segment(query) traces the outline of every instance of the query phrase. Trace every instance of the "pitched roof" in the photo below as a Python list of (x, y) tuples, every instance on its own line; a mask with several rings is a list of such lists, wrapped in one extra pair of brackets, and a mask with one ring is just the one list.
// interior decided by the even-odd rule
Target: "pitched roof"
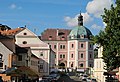
[(40, 38), (42, 39), (40, 40), (67, 40), (67, 36), (68, 36), (71, 30), (69, 29), (47, 29), (42, 33)]
[(6, 25), (0, 24), (0, 30), (3, 30), (1, 31), (6, 30), (10, 30), (11, 28), (10, 27)]
[(39, 59), (36, 55), (32, 54), (31, 57), (33, 57)]
[(2, 30), (4, 31), (0, 30), (0, 33), (3, 35), (14, 35), (19, 32), (23, 30), (24, 29), (26, 28), (14, 28), (16, 29), (6, 30)]

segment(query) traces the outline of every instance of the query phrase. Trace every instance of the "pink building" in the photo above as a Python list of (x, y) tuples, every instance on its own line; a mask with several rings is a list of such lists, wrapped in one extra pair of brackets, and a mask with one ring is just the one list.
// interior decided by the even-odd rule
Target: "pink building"
[(58, 66), (62, 65), (68, 68), (75, 68), (73, 69), (78, 68), (85, 69), (89, 67), (93, 67), (94, 60), (93, 45), (91, 42), (90, 38), (92, 35), (91, 31), (84, 26), (83, 25), (83, 17), (80, 13), (80, 16), (78, 18), (78, 26), (74, 27), (72, 30), (68, 29), (47, 29), (42, 33), (40, 39), (41, 37), (41, 40), (49, 44), (50, 44), (51, 47), (54, 52), (56, 52), (56, 56), (55, 60), (56, 62), (56, 66)]

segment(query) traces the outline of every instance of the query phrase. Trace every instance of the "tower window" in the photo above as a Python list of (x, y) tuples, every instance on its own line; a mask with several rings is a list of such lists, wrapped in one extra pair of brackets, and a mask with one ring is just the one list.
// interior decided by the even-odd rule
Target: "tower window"
[(81, 53), (81, 58), (83, 58), (83, 53)]
[(73, 58), (73, 54), (71, 54), (71, 58)]
[(74, 46), (74, 44), (72, 44), (72, 49)]
[(81, 48), (83, 48), (83, 44), (81, 44)]

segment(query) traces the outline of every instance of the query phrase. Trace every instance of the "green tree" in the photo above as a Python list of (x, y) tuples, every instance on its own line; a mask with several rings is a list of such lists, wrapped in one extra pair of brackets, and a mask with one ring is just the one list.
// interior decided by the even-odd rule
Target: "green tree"
[(120, 67), (120, 62), (119, 64), (120, 60), (120, 0), (116, 0), (116, 4), (115, 8), (112, 4), (111, 7), (111, 9), (110, 10), (104, 9), (104, 15), (102, 15), (103, 23), (104, 21), (107, 25), (104, 31), (100, 31), (100, 33), (94, 37), (94, 42), (100, 45), (101, 46), (103, 46), (103, 59), (106, 65), (105, 69), (109, 72), (118, 67)]

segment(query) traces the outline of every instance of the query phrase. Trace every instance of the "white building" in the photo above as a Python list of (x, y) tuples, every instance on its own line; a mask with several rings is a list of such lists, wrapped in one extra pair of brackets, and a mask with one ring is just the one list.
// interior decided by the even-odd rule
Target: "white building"
[(103, 57), (102, 53), (103, 49), (103, 47), (99, 47), (98, 52), (98, 58), (94, 59), (94, 73), (93, 71), (94, 75), (95, 79), (96, 78), (98, 82), (105, 82), (105, 76), (102, 74), (107, 71), (104, 69), (105, 63), (103, 61), (102, 57)]
[(16, 42), (15, 42), (18, 46), (23, 47), (30, 47), (32, 53), (40, 59), (40, 61), (38, 63), (39, 69), (38, 69), (40, 73), (40, 75), (44, 75), (49, 74), (50, 67), (54, 67), (55, 63), (54, 65), (55, 61), (54, 63), (54, 55), (55, 55), (53, 51), (49, 48), (49, 45), (40, 40), (37, 35), (36, 35), (28, 29), (23, 27), (24, 28), (20, 28), (21, 30), (15, 34), (15, 36)]

